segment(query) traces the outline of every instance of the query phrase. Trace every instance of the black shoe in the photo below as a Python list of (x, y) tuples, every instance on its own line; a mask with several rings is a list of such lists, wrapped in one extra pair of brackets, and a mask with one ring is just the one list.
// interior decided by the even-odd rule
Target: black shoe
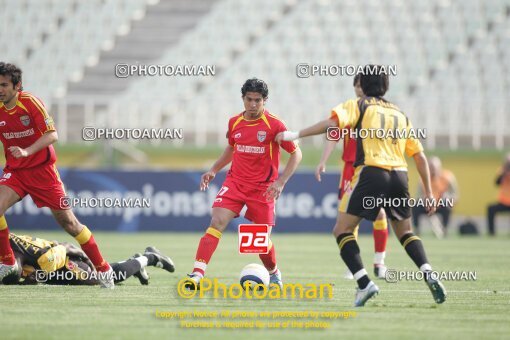
[(167, 256), (163, 254), (157, 249), (154, 247), (150, 246), (145, 249), (144, 255), (145, 254), (146, 255), (151, 254), (155, 256), (157, 260), (156, 264), (153, 265), (156, 267), (161, 268), (169, 272), (173, 272), (175, 271), (175, 267), (173, 261)]

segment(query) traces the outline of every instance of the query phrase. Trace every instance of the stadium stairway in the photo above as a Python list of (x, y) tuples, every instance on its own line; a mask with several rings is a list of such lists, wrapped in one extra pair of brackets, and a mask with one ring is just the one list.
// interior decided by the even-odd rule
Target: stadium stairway
[(83, 96), (90, 96), (94, 98), (114, 96), (127, 88), (130, 79), (119, 79), (114, 76), (115, 65), (121, 63), (149, 63), (159, 58), (167, 49), (178, 41), (182, 34), (194, 27), (203, 15), (209, 11), (215, 1), (200, 0), (174, 1), (170, 0), (160, 0), (157, 4), (147, 7), (146, 14), (142, 19), (133, 23), (131, 31), (127, 34), (118, 38), (113, 49), (101, 53), (98, 64), (93, 67), (87, 68), (83, 80), (69, 85), (68, 97)]
[[(106, 108), (107, 102), (125, 90), (133, 78), (115, 78), (115, 65), (125, 63), (132, 64), (136, 63), (147, 64), (158, 60), (165, 51), (179, 40), (181, 36), (194, 27), (201, 17), (209, 11), (215, 1), (203, 0), (189, 0), (184, 2), (169, 0), (161, 0), (155, 4), (147, 7), (145, 15), (140, 20), (132, 22), (131, 29), (128, 33), (117, 38), (111, 50), (101, 52), (98, 62), (95, 66), (86, 68), (82, 80), (78, 82), (69, 84), (67, 97), (68, 103), (66, 117), (70, 131), (81, 131), (82, 127), (88, 124), (91, 111), (96, 111)], [(72, 105), (73, 99), (82, 104), (84, 98), (89, 98), (94, 102), (94, 106)], [(74, 142), (82, 140), (80, 135), (68, 135), (67, 142)]]

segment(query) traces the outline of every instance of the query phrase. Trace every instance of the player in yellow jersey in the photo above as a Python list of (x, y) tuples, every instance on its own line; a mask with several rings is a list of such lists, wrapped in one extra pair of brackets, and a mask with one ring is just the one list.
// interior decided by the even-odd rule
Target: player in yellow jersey
[(365, 96), (347, 101), (333, 108), (329, 118), (298, 132), (288, 131), (277, 134), (276, 142), (295, 140), (299, 138), (326, 133), (328, 128), (344, 128), (348, 125), (359, 137), (355, 164), (355, 173), (351, 182), (351, 189), (343, 196), (339, 206), (339, 212), (333, 232), (339, 246), (342, 258), (358, 283), (354, 306), (363, 306), (368, 299), (378, 294), (379, 288), (370, 280), (361, 260), (359, 247), (353, 232), (363, 217), (374, 222), (380, 209), (384, 208), (396, 235), (412, 260), (424, 274), (425, 281), (431, 291), (436, 303), (443, 303), (446, 298), (446, 292), (442, 284), (433, 273), (420, 238), (411, 231), (411, 206), (408, 201), (409, 197), (406, 155), (413, 158), (423, 184), (427, 212), (431, 214), (435, 212), (435, 207), (427, 159), (410, 121), (398, 107), (383, 98), (389, 86), (388, 76), (379, 65), (366, 65), (360, 79), (362, 89)]
[[(18, 235), (10, 232), (9, 241), (17, 261), (18, 269), (4, 278), (1, 283), (8, 284), (32, 284), (43, 283), (61, 285), (99, 285), (98, 277), (102, 274), (94, 270), (94, 266), (82, 249), (70, 243), (51, 241), (26, 235)], [(171, 259), (153, 247), (147, 247), (143, 254), (138, 253), (127, 260), (111, 264), (113, 271), (112, 277), (115, 283), (121, 282), (132, 276), (137, 277), (142, 285), (149, 284), (149, 276), (146, 270), (146, 266), (153, 266), (164, 269), (169, 272), (174, 272), (175, 268)]]
[[(384, 209), (380, 209), (379, 214), (373, 224), (373, 228), (374, 248), (375, 252), (374, 257), (374, 275), (378, 278), (385, 279), (387, 268), (384, 263), (386, 252), (386, 246), (388, 237), (387, 220), (386, 214)], [(343, 139), (343, 147), (342, 158), (344, 165), (340, 180), (338, 200), (340, 202), (343, 196), (351, 187), (351, 181), (355, 172), (354, 163), (356, 159), (357, 147), (357, 140), (347, 135)], [(319, 164), (315, 172), (315, 176), (320, 183), (321, 180), (320, 173), (325, 171), (325, 163), (338, 142), (337, 137), (332, 140), (328, 140)], [(357, 74), (353, 80), (354, 91), (357, 97), (363, 96), (363, 92), (360, 83), (360, 74)], [(354, 279), (353, 274), (347, 269), (346, 274), (343, 276), (348, 279)], [(358, 227), (356, 227), (353, 233), (357, 239)], [(346, 129), (347, 133), (350, 130)]]

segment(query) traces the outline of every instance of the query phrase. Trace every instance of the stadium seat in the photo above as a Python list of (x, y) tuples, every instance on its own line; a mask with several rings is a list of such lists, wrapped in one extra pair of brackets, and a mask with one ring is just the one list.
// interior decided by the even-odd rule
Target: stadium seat
[[(402, 103), (419, 122), (428, 126), (450, 111), (454, 111), (440, 133), (454, 128), (456, 118), (464, 123), (468, 113), (484, 115), (477, 111), (483, 106), (499, 112), (508, 112), (508, 101), (492, 99), (510, 93), (510, 67), (506, 62), (510, 57), (510, 21), (506, 15), (510, 1), (448, 0), (383, 2), (374, 0), (317, 1), (263, 0), (257, 2), (228, 0), (217, 0), (207, 14), (162, 54), (155, 64), (207, 64), (216, 66), (216, 76), (210, 77), (150, 77), (142, 77), (130, 82), (126, 91), (110, 100), (121, 111), (124, 104), (132, 109), (131, 98), (143, 98), (142, 103), (155, 103), (154, 109), (144, 113), (145, 121), (158, 122), (166, 120), (183, 123), (183, 128), (194, 128), (195, 120), (179, 120), (180, 116), (195, 116), (200, 107), (200, 121), (206, 133), (218, 134), (219, 122), (240, 109), (239, 88), (243, 81), (252, 76), (263, 78), (270, 84), (270, 107), (284, 115), (293, 114), (288, 123), (312, 122), (324, 116), (332, 106), (352, 94), (351, 77), (314, 76), (302, 79), (296, 76), (296, 64), (301, 63), (328, 65), (379, 63), (397, 65), (397, 75), (391, 82), (389, 98)], [(17, 37), (17, 44), (5, 51), (4, 58), (22, 64), (25, 72), (25, 82), (50, 105), (53, 100), (65, 97), (70, 82), (79, 82), (83, 77), (85, 68), (96, 65), (102, 56), (100, 52), (112, 49), (118, 36), (128, 34), (134, 21), (144, 18), (149, 0), (92, 0), (88, 1), (20, 0), (13, 2), (0, 13), (0, 17)], [(494, 120), (488, 120), (481, 130), (488, 132), (497, 126)], [(30, 21), (30, 30), (25, 29), (25, 20)], [(7, 39), (6, 31), (1, 31), (0, 38)], [(17, 14), (24, 11), (24, 20)], [(446, 91), (450, 97), (441, 94)]]

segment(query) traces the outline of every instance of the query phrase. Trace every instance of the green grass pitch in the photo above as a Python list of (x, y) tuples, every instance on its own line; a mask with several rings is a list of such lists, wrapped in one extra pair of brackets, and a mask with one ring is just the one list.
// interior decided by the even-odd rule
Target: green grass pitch
[[(332, 236), (325, 234), (274, 234), (273, 238), (285, 283), (334, 283), (333, 299), (311, 300), (288, 299), (272, 300), (242, 300), (203, 298), (186, 300), (177, 295), (177, 282), (191, 269), (196, 249), (201, 233), (148, 233), (132, 234), (96, 233), (96, 239), (110, 261), (123, 260), (150, 245), (155, 245), (172, 257), (176, 265), (176, 273), (170, 274), (158, 268), (148, 268), (151, 278), (150, 286), (141, 286), (134, 277), (110, 292), (96, 287), (13, 286), (0, 286), (0, 326), (2, 339), (52, 338), (165, 339), (253, 339), (257, 337), (284, 339), (390, 338), (395, 339), (488, 339), (507, 338), (510, 331), (509, 236), (468, 238), (452, 237), (441, 241), (425, 234), (423, 238), (429, 258), (435, 270), (476, 271), (477, 281), (444, 282), (449, 297), (443, 305), (436, 305), (423, 282), (388, 283), (377, 279), (381, 292), (363, 308), (355, 310), (352, 306), (355, 283), (342, 278), (345, 269)], [(357, 311), (356, 317), (326, 321), (331, 325), (328, 329), (189, 329), (181, 328), (179, 320), (156, 318), (156, 310), (163, 311)], [(229, 233), (224, 235), (208, 269), (208, 277), (217, 278), (223, 283), (229, 284), (237, 282), (240, 271), (245, 264), (259, 261), (257, 255), (239, 255), (237, 251), (237, 234)], [(386, 262), (389, 268), (414, 271), (414, 265), (392, 234), (389, 241)], [(363, 235), (359, 239), (365, 266), (372, 269), (373, 243), (371, 236)], [(48, 239), (70, 240), (68, 236), (59, 232), (30, 233)], [(294, 318), (280, 321), (307, 321)], [(230, 321), (251, 321), (245, 318)]]

